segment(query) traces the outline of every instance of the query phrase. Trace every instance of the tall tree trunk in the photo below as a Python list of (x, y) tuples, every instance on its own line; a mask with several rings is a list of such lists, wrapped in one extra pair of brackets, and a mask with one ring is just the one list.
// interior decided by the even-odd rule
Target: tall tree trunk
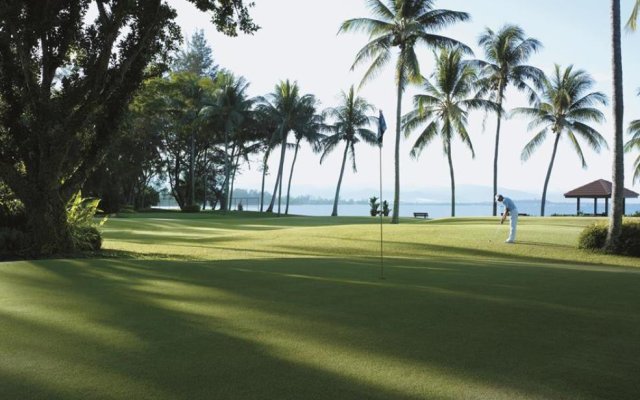
[(275, 204), (276, 194), (278, 190), (281, 186), (280, 184), (281, 182), (282, 172), (284, 164), (286, 148), (286, 137), (283, 132), (284, 137), (281, 144), (281, 152), (279, 166), (275, 184), (274, 189), (269, 207), (267, 208), (267, 212), (272, 212)]
[(206, 211), (207, 195), (207, 152), (208, 148), (205, 148), (203, 167), (203, 198), (202, 211)]
[(614, 114), (614, 135), (612, 181), (612, 209), (606, 243), (605, 247), (611, 251), (616, 251), (619, 246), (619, 240), (622, 228), (622, 221), (624, 210), (624, 200), (623, 196), (624, 182), (623, 125), (623, 115), (624, 111), (623, 102), (623, 87), (621, 41), (620, 0), (611, 0), (612, 41), (613, 96), (612, 106)]
[(343, 157), (341, 169), (337, 186), (336, 191), (333, 208), (331, 216), (338, 216), (338, 209), (339, 195), (345, 167), (348, 153), (349, 146), (350, 142), (347, 140)]
[(293, 173), (296, 161), (299, 148), (300, 139), (298, 139), (296, 143), (296, 145), (290, 173), (288, 184), (288, 190), (287, 188), (286, 198), (285, 215), (288, 215), (290, 196), (290, 191), (292, 180)]
[(268, 170), (268, 164), (267, 164), (270, 153), (270, 149), (267, 149), (264, 156), (263, 161), (263, 165), (262, 182), (261, 186), (260, 205), (260, 212), (263, 212), (264, 198), (264, 191), (266, 174)]
[(66, 204), (65, 200), (61, 198), (59, 192), (55, 190), (41, 191), (46, 185), (38, 185), (37, 190), (32, 190), (29, 197), (21, 199), (25, 206), (27, 218), (27, 228), (32, 242), (29, 251), (30, 255), (35, 256), (48, 256), (58, 254), (71, 253), (74, 249), (70, 229), (67, 222), (66, 208)]
[(497, 124), (495, 140), (494, 158), (493, 175), (493, 187), (492, 210), (492, 215), (497, 217), (497, 202), (495, 198), (497, 194), (498, 180), (498, 165), (499, 145), (500, 131), (501, 127), (502, 109), (502, 105), (504, 93), (505, 88), (503, 84), (500, 85), (497, 102), (499, 107), (497, 114)]
[[(395, 151), (394, 156), (395, 177), (394, 194), (394, 200), (391, 224), (399, 224), (399, 213), (400, 191), (400, 147), (401, 125), (401, 104), (403, 91), (404, 89), (401, 83), (404, 80), (400, 76), (398, 80), (397, 97), (396, 124)], [(402, 67), (398, 69), (402, 72)]]
[(546, 176), (543, 189), (541, 205), (541, 216), (545, 216), (545, 209), (547, 189), (555, 159), (558, 145), (560, 137), (560, 133), (556, 133), (556, 138), (554, 142), (554, 145), (551, 159), (548, 170)]
[(455, 217), (455, 182), (454, 171), (451, 154), (451, 145), (450, 142), (447, 148), (447, 155), (450, 173), (451, 196), (451, 217)]
[(233, 201), (233, 197), (235, 180), (238, 167), (239, 167), (239, 162), (241, 154), (240, 150), (236, 156), (236, 159), (234, 163), (233, 171), (231, 180), (230, 199), (230, 204), (232, 207)]
[(189, 206), (194, 205), (195, 203), (195, 163), (195, 140), (193, 132), (191, 135), (191, 146), (190, 167), (189, 165), (190, 171), (190, 175), (189, 196), (188, 195), (189, 202)]
[(225, 180), (223, 190), (223, 195), (225, 199), (224, 204), (224, 211), (228, 211), (230, 207), (229, 196), (230, 173), (229, 146), (229, 134), (226, 128), (225, 131), (225, 144), (224, 149), (225, 155)]

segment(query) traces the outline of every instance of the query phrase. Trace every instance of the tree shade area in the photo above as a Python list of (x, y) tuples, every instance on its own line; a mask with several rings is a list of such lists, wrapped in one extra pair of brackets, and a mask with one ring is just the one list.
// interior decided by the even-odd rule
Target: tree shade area
[(6, 398), (78, 399), (92, 397), (152, 399), (268, 398), (363, 399), (473, 398), (478, 399), (634, 399), (638, 390), (637, 370), (640, 348), (637, 339), (640, 277), (637, 260), (576, 250), (577, 235), (593, 218), (520, 218), (519, 247), (503, 244), (506, 230), (497, 231), (494, 218), (463, 218), (426, 221), (408, 219), (386, 229), (385, 278), (379, 279), (378, 228), (374, 218), (266, 217), (259, 213), (227, 214), (130, 214), (129, 218), (110, 219), (104, 227), (105, 257), (96, 259), (21, 261), (0, 264), (0, 390)]

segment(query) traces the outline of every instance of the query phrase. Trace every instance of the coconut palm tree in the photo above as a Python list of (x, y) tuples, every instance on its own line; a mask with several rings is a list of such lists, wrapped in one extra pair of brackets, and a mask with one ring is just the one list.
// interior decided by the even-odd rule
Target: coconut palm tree
[(545, 206), (547, 189), (556, 156), (559, 141), (562, 136), (567, 138), (579, 157), (583, 168), (587, 166), (578, 138), (584, 140), (594, 151), (599, 152), (603, 147), (607, 149), (607, 143), (603, 136), (588, 123), (600, 123), (604, 121), (604, 115), (596, 106), (608, 104), (606, 96), (600, 92), (589, 92), (595, 83), (589, 74), (582, 70), (575, 70), (570, 66), (563, 70), (556, 64), (552, 78), (545, 77), (542, 82), (543, 87), (540, 102), (529, 108), (517, 108), (512, 111), (512, 115), (523, 115), (531, 118), (529, 130), (542, 128), (523, 149), (521, 156), (523, 161), (527, 161), (533, 153), (544, 141), (549, 133), (555, 136), (552, 154), (543, 188), (541, 208), (541, 216), (545, 216)]
[(300, 91), (297, 82), (291, 82), (288, 80), (279, 82), (274, 91), (265, 97), (259, 99), (260, 104), (258, 108), (265, 116), (275, 123), (276, 128), (273, 134), (273, 141), (279, 143), (281, 148), (279, 166), (274, 187), (272, 198), (269, 206), (266, 211), (273, 212), (276, 196), (278, 199), (278, 213), (280, 215), (282, 186), (282, 180), (287, 144), (287, 140), (289, 133), (300, 128), (303, 124), (305, 114), (309, 107), (314, 107), (317, 101), (312, 94), (300, 95)]
[(204, 108), (201, 113), (205, 117), (209, 119), (214, 127), (221, 130), (224, 134), (225, 178), (223, 188), (224, 209), (228, 210), (230, 206), (230, 186), (232, 170), (232, 154), (230, 154), (230, 148), (233, 142), (235, 143), (238, 132), (249, 122), (255, 100), (248, 97), (247, 92), (249, 84), (244, 77), (236, 77), (231, 72), (224, 70), (217, 73), (214, 81), (217, 91), (213, 104)]
[(479, 98), (473, 94), (477, 91), (478, 72), (473, 63), (462, 61), (462, 51), (458, 49), (449, 50), (443, 49), (436, 56), (436, 64), (435, 71), (430, 80), (426, 80), (423, 86), (424, 93), (414, 96), (414, 103), (415, 109), (403, 117), (403, 129), (406, 137), (419, 127), (426, 126), (420, 133), (410, 153), (412, 157), (418, 158), (423, 149), (437, 136), (441, 137), (444, 153), (447, 157), (449, 168), (451, 184), (451, 216), (455, 216), (455, 181), (452, 157), (452, 140), (457, 136), (470, 150), (473, 158), (475, 154), (467, 129), (468, 119), (468, 111), (478, 109), (495, 110), (497, 105), (489, 100)]
[(482, 91), (487, 92), (498, 105), (494, 155), (493, 176), (493, 216), (497, 215), (497, 205), (495, 199), (498, 189), (498, 163), (499, 145), (502, 114), (502, 105), (507, 87), (511, 85), (524, 92), (531, 98), (535, 93), (529, 84), (538, 85), (544, 74), (540, 69), (526, 64), (531, 55), (541, 49), (542, 45), (538, 40), (527, 37), (522, 29), (515, 25), (506, 25), (496, 32), (488, 28), (480, 35), (478, 43), (483, 48), (486, 60), (478, 62), (482, 69)]
[(376, 117), (367, 115), (368, 112), (372, 112), (376, 109), (363, 98), (357, 96), (352, 85), (348, 93), (342, 92), (340, 96), (340, 105), (335, 108), (331, 108), (327, 110), (327, 115), (334, 119), (335, 123), (328, 128), (333, 133), (325, 137), (323, 141), (323, 152), (320, 161), (321, 164), (329, 154), (343, 141), (345, 144), (341, 167), (331, 216), (338, 216), (338, 208), (339, 196), (347, 158), (350, 154), (353, 172), (357, 171), (355, 156), (355, 145), (361, 141), (374, 145), (378, 144), (377, 139), (377, 135), (366, 127), (377, 121)]
[[(635, 149), (640, 151), (640, 119), (631, 122), (629, 126), (628, 131), (633, 137), (625, 144), (624, 148), (625, 152), (629, 152)], [(634, 163), (634, 171), (633, 182), (640, 181), (640, 154)], [(637, 94), (640, 95), (640, 89)]]
[(419, 64), (415, 51), (416, 45), (421, 44), (433, 49), (441, 47), (450, 47), (459, 46), (471, 54), (470, 49), (453, 39), (434, 33), (459, 21), (467, 21), (470, 17), (468, 13), (434, 8), (435, 0), (369, 0), (367, 4), (374, 18), (357, 18), (344, 21), (338, 32), (362, 32), (370, 34), (370, 41), (357, 54), (351, 70), (367, 61), (373, 60), (362, 80), (360, 86), (374, 78), (377, 74), (392, 58), (392, 48), (397, 47), (399, 51), (395, 68), (395, 80), (397, 91), (395, 152), (395, 174), (394, 203), (392, 215), (392, 223), (399, 223), (400, 181), (400, 158), (401, 109), (402, 95), (408, 83), (420, 83), (422, 78)]
[(294, 155), (290, 172), (286, 196), (285, 215), (287, 215), (289, 208), (290, 192), (293, 174), (301, 141), (306, 141), (315, 153), (321, 152), (321, 141), (324, 136), (321, 132), (325, 129), (324, 124), (324, 119), (323, 115), (317, 113), (317, 108), (319, 104), (317, 101), (311, 101), (306, 104), (302, 108), (293, 128), (295, 138)]
[[(621, 40), (621, 27), (620, 0), (611, 0), (612, 52), (613, 97), (612, 103), (614, 126), (612, 181), (612, 209), (605, 246), (610, 251), (617, 251), (619, 240), (622, 228), (622, 220), (624, 212), (624, 199), (623, 195), (624, 185), (623, 122), (624, 115), (622, 69)], [(635, 20), (633, 13), (630, 26), (635, 26)]]

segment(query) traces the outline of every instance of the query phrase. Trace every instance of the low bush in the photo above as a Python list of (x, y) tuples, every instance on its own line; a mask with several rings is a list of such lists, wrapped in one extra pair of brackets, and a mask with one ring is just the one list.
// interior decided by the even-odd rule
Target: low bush
[(189, 205), (182, 208), (181, 211), (187, 213), (196, 213), (201, 211), (201, 206), (197, 204), (192, 204), (194, 205)]
[(96, 213), (100, 211), (98, 207), (101, 199), (86, 198), (82, 198), (81, 192), (77, 192), (69, 201), (67, 205), (67, 220), (75, 249), (81, 251), (93, 251), (101, 249), (102, 240), (99, 232), (97, 228), (106, 222), (106, 217), (97, 222), (95, 220)]
[[(629, 256), (640, 257), (640, 222), (636, 221), (624, 220), (623, 223), (619, 247), (616, 251), (617, 254), (625, 255)], [(597, 250), (602, 250), (605, 244), (608, 229), (608, 225), (603, 223), (596, 223), (585, 228), (580, 234), (578, 242), (578, 247), (582, 249)]]

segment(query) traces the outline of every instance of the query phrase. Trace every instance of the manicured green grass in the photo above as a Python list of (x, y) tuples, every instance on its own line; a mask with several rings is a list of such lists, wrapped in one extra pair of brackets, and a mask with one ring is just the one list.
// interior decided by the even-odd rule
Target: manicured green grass
[(521, 218), (518, 245), (503, 244), (508, 228), (489, 218), (465, 218), (428, 221), (405, 220), (399, 225), (384, 225), (385, 279), (380, 279), (379, 228), (374, 218), (267, 217), (249, 212), (232, 215), (158, 213), (111, 219), (105, 227), (104, 259), (49, 260), (0, 263), (0, 398), (19, 399), (462, 399), (637, 399), (640, 392), (640, 260), (582, 252), (575, 248), (578, 232), (594, 218)]

